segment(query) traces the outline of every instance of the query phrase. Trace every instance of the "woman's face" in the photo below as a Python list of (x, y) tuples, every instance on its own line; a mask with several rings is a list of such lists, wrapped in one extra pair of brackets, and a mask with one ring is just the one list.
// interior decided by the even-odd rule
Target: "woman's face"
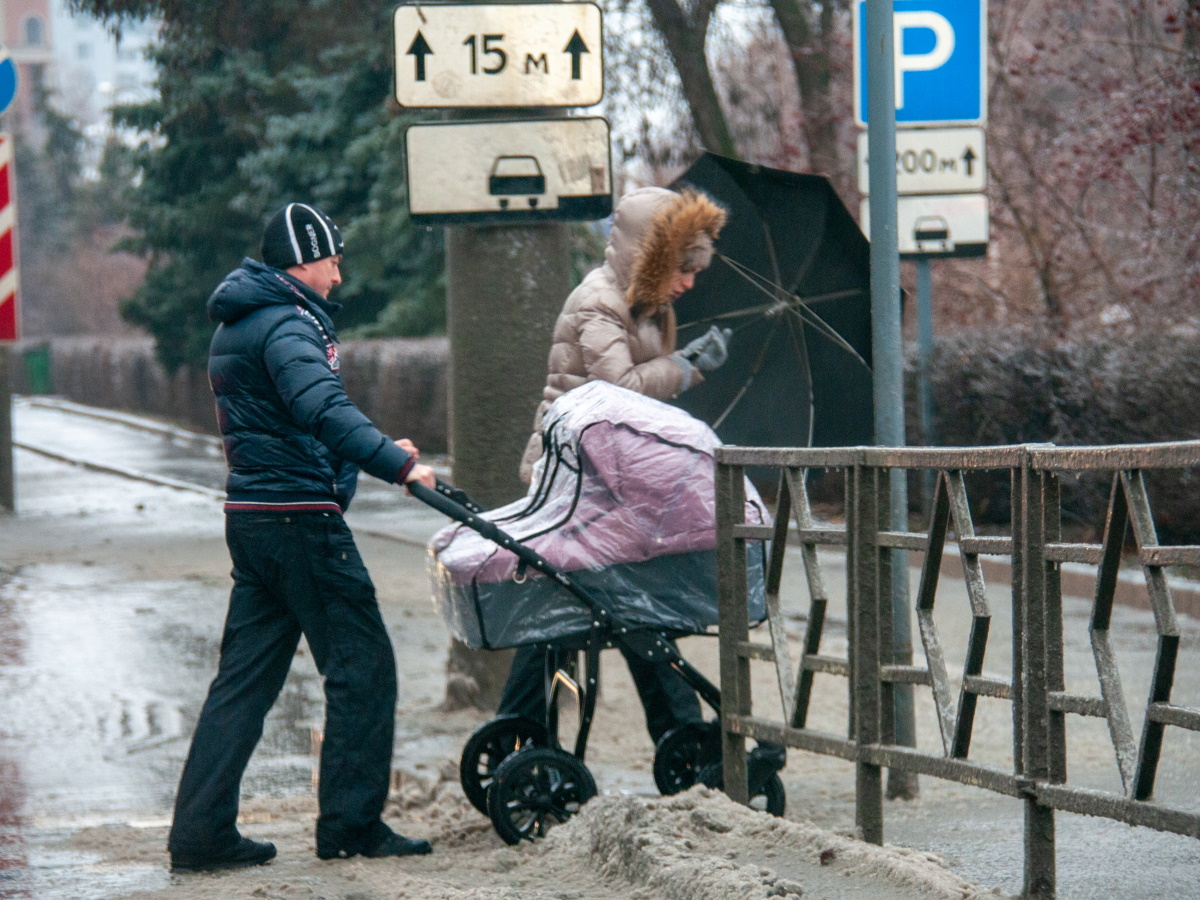
[(696, 273), (691, 271), (684, 271), (680, 270), (675, 272), (668, 284), (668, 291), (673, 301), (677, 299), (683, 294), (694, 286)]

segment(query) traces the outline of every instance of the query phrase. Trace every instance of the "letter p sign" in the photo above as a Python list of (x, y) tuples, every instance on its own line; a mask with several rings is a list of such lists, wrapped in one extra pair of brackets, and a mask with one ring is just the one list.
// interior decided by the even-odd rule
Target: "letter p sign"
[[(894, 0), (894, 59), (896, 122), (902, 125), (961, 123), (982, 124), (986, 119), (986, 0)], [(867, 124), (867, 55), (862, 50), (866, 46), (865, 0), (860, 0), (854, 5), (855, 101), (856, 122), (861, 125)]]

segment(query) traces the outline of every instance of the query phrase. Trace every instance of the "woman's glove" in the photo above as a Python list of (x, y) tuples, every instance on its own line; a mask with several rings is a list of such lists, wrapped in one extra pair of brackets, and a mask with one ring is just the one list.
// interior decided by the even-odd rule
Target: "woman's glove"
[(712, 371), (724, 364), (728, 358), (727, 345), (733, 331), (727, 328), (723, 329), (714, 324), (705, 334), (686, 345), (677, 354), (701, 371)]

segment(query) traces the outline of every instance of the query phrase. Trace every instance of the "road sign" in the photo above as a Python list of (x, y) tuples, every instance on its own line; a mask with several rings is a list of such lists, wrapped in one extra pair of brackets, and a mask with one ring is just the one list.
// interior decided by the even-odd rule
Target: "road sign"
[(410, 211), (414, 220), (426, 224), (508, 224), (544, 220), (596, 220), (612, 212), (612, 188), (609, 125), (606, 119), (594, 117), (516, 121), (456, 122), (411, 125), (406, 133), (406, 156)]
[(16, 207), (13, 194), (13, 143), (9, 134), (0, 134), (0, 341), (16, 341), (19, 337), (18, 282), (18, 267), (16, 255)]
[(397, 101), (405, 107), (559, 107), (596, 105), (603, 97), (603, 76), (601, 10), (595, 3), (550, 3), (401, 5), (394, 11), (395, 87)]
[(16, 65), (10, 56), (6, 47), (0, 44), (0, 113), (5, 112), (11, 104), (16, 95), (18, 78)]
[[(896, 120), (898, 125), (983, 124), (986, 120), (986, 33), (987, 15), (986, 0), (894, 0), (894, 53)], [(867, 124), (867, 94), (866, 55), (861, 51), (866, 42), (865, 0), (857, 0), (854, 6), (853, 36), (854, 106), (856, 123)]]
[[(989, 232), (989, 213), (987, 197), (981, 194), (930, 196), (906, 196), (898, 198), (897, 215), (898, 243), (900, 255), (910, 257), (977, 257), (986, 255)], [(863, 199), (860, 211), (860, 223), (864, 233), (869, 233), (869, 199)]]
[[(965, 193), (984, 191), (986, 184), (986, 167), (984, 131), (978, 127), (940, 129), (899, 129), (896, 134), (897, 192), (902, 195), (909, 194)], [(859, 190), (864, 195), (869, 193), (868, 134), (860, 131), (857, 143)]]

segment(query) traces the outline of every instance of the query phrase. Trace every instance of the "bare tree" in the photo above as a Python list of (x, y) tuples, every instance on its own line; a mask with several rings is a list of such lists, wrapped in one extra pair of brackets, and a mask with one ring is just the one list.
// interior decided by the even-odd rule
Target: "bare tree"
[(787, 47), (795, 78), (802, 111), (801, 120), (812, 171), (829, 175), (836, 183), (844, 178), (845, 154), (839, 144), (839, 119), (844, 120), (845, 106), (840, 107), (833, 101), (838, 79), (845, 81), (844, 53), (840, 60), (838, 50), (845, 48), (848, 31), (845, 27), (849, 14), (849, 0), (825, 0), (821, 3), (802, 0), (769, 0)]
[(727, 156), (737, 156), (737, 150), (718, 97), (709, 68), (705, 50), (710, 23), (719, 0), (696, 0), (684, 6), (673, 0), (646, 0), (656, 27), (665, 42), (680, 78), (683, 94), (703, 145), (709, 150)]
[(989, 26), (989, 193), (992, 203), (992, 248), (987, 262), (957, 262), (938, 267), (939, 319), (977, 327), (992, 321), (1047, 327), (1052, 334), (1067, 335), (1086, 329), (1150, 327), (1160, 322), (1200, 317), (1200, 170), (1200, 11), (1196, 0), (1016, 0), (991, 6)]

